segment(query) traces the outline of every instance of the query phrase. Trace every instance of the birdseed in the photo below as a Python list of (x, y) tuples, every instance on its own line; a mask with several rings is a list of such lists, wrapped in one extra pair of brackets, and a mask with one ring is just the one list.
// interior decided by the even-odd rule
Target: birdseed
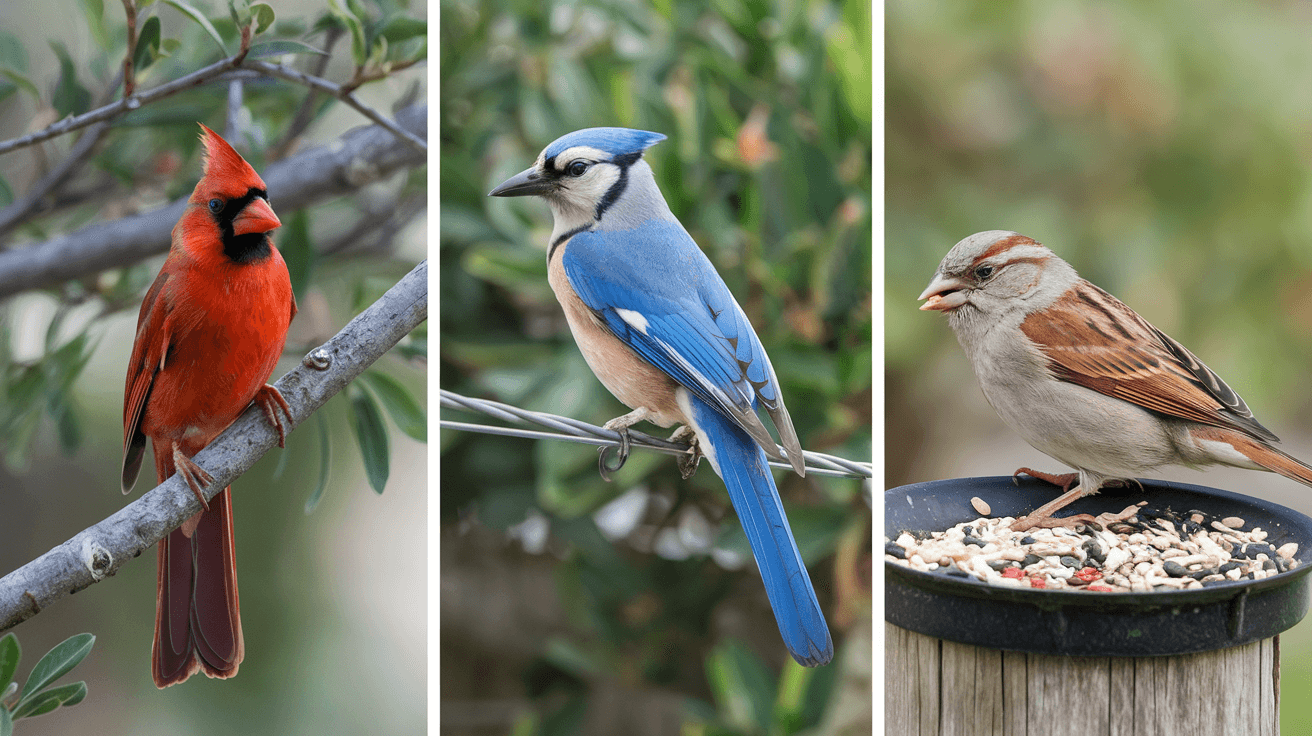
[(981, 518), (937, 532), (903, 532), (894, 539), (885, 538), (885, 560), (913, 569), (978, 580), (1001, 586), (1101, 592), (1150, 592), (1155, 590), (1196, 589), (1227, 581), (1260, 580), (1297, 567), (1298, 543), (1290, 542), (1277, 547), (1267, 542), (1268, 532), (1260, 528), (1244, 529), (1246, 520), (1231, 515), (1220, 519), (1196, 510), (1178, 512), (1149, 508), (1144, 501), (1135, 515), (1104, 527), (1099, 523), (1080, 524), (1074, 530), (1034, 528), (1020, 533), (1009, 528), (1016, 518)]

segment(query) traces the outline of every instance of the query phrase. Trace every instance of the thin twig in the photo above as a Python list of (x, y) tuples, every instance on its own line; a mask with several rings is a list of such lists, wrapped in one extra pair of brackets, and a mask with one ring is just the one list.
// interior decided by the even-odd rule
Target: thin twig
[(249, 29), (244, 29), (242, 49), (237, 54), (168, 83), (163, 84), (141, 93), (130, 96), (80, 115), (68, 117), (34, 133), (0, 143), (0, 155), (24, 147), (36, 144), (95, 123), (111, 120), (155, 101), (199, 85), (227, 71), (241, 66), (249, 47)]
[[(105, 579), (200, 509), (199, 503), (182, 478), (174, 475), (126, 507), (0, 579), (0, 631), (10, 628), (71, 593)], [(310, 352), (303, 361), (274, 384), (291, 405), (292, 426), (298, 426), (427, 317), (427, 261), (423, 261), (324, 345)], [(205, 495), (212, 497), (245, 472), (278, 441), (277, 434), (258, 408), (253, 405), (229, 428), (193, 459), (214, 477)]]
[(136, 26), (137, 14), (134, 0), (121, 0), (125, 10), (127, 28), (126, 51), (123, 66), (123, 99), (131, 98), (135, 90), (134, 65), (134, 55), (137, 38), (137, 30)]
[[(314, 119), (314, 111), (320, 96), (319, 91), (314, 88), (309, 88), (301, 104), (280, 141), (267, 152), (266, 157), (267, 161), (275, 161), (284, 158), (296, 140)], [(331, 58), (332, 48), (344, 32), (336, 26), (330, 26), (325, 32), (323, 54), (317, 57), (313, 72), (313, 76), (322, 77)]]
[[(615, 431), (567, 417), (527, 410), (499, 402), (467, 397), (444, 389), (439, 392), (442, 407), (478, 412), (504, 421), (521, 424), (530, 423), (558, 431), (548, 432), (440, 420), (440, 428), (507, 436), (566, 441), (599, 446), (619, 446), (619, 435)], [(869, 463), (857, 462), (822, 453), (803, 451), (807, 474), (843, 477), (873, 478), (873, 466)], [(630, 445), (673, 455), (686, 454), (690, 447), (686, 444), (674, 443), (630, 429)], [(785, 462), (769, 461), (772, 466), (786, 470), (792, 467)]]
[(33, 213), (39, 211), (42, 200), (54, 190), (62, 185), (80, 168), (109, 127), (109, 122), (101, 122), (91, 127), (78, 141), (63, 161), (34, 184), (31, 189), (23, 199), (0, 210), (0, 241), (6, 238), (20, 222)]
[(374, 122), (388, 130), (421, 152), (427, 153), (427, 145), (424, 140), (405, 130), (389, 119), (361, 102), (352, 92), (348, 91), (341, 85), (277, 64), (256, 60), (245, 63), (246, 68), (254, 69), (266, 74), (304, 85), (316, 89), (344, 102)]

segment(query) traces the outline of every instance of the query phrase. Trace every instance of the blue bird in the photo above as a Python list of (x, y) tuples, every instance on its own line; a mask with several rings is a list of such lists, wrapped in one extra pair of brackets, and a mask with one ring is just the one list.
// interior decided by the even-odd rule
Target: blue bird
[(785, 460), (755, 409), (761, 405), (773, 420), (792, 468), (804, 476), (802, 451), (769, 360), (751, 324), (716, 270), (672, 213), (642, 156), (645, 149), (666, 138), (662, 134), (621, 128), (590, 128), (566, 134), (545, 147), (532, 167), (497, 186), (488, 196), (541, 196), (550, 206), (555, 220), (548, 251), (548, 278), (587, 364), (611, 393), (634, 411), (604, 425), (623, 434), (640, 420), (666, 427), (683, 424), (676, 436), (693, 433), (696, 446), (723, 480), (749, 540), (785, 645), (795, 660), (806, 667), (827, 664), (834, 654), (830, 634), (788, 523), (766, 457)]

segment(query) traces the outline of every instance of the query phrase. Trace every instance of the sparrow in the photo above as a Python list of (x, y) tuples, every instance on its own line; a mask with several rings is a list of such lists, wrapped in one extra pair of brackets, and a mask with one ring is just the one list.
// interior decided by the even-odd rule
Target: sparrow
[(214, 479), (191, 459), (242, 414), (252, 402), (259, 405), (284, 444), (287, 428), (278, 412), (291, 416), (288, 404), (276, 388), (266, 383), (282, 352), (289, 324), (297, 311), (287, 266), (268, 234), (281, 224), (269, 204), (265, 182), (227, 142), (203, 124), (201, 138), (206, 154), (204, 171), (172, 233), (170, 252), (141, 306), (137, 331), (127, 371), (124, 404), (123, 493), (129, 492), (138, 477), (148, 439), (152, 445), (157, 479), (160, 483), (178, 471), (204, 508), (158, 543), (157, 607), (151, 673), (158, 688), (182, 682), (200, 670), (214, 679), (234, 676), (244, 655), (237, 588), (230, 489), (224, 488), (207, 503), (201, 491)]
[[(1094, 519), (1087, 514), (1053, 520), (1051, 513), (1110, 484), (1125, 485), (1159, 467), (1223, 465), (1274, 472), (1312, 488), (1312, 468), (1277, 447), (1278, 437), (1257, 421), (1243, 399), (1195, 355), (1107, 292), (1079, 277), (1074, 268), (1036, 240), (1011, 231), (986, 231), (964, 238), (947, 253), (923, 294), (921, 309), (943, 312), (966, 354), (986, 399), (1006, 424), (1039, 451), (1077, 470), (1073, 473), (1051, 474), (1020, 467), (1017, 471), (1061, 486), (1064, 494), (1012, 525), (1018, 531), (1038, 526), (1072, 526)], [(1130, 516), (1136, 506), (1098, 519), (1105, 523)]]

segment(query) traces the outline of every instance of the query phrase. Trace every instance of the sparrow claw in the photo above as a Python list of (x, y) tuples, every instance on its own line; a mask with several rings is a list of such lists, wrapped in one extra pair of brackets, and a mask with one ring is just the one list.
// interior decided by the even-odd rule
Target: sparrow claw
[(1013, 483), (1018, 483), (1017, 479), (1021, 473), (1060, 487), (1064, 493), (1069, 491), (1071, 487), (1078, 479), (1079, 473), (1054, 474), (1038, 471), (1025, 467), (1020, 467), (1012, 475)]

